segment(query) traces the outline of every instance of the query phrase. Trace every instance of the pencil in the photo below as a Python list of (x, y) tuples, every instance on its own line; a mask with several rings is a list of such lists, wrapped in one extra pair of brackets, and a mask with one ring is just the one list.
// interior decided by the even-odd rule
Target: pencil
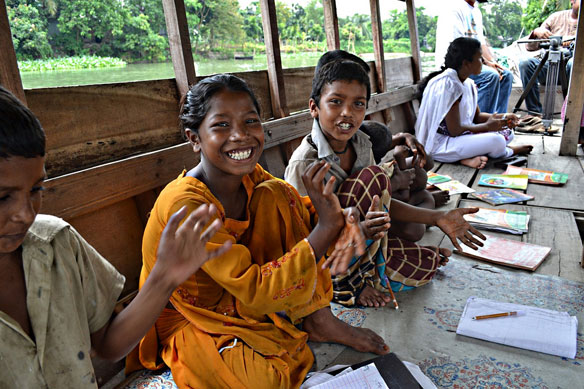
[(494, 314), (484, 315), (475, 316), (471, 319), (475, 320), (479, 320), (504, 317), (511, 316), (519, 315), (517, 311), (510, 311), (512, 312), (507, 312)]
[(398, 310), (399, 308), (399, 306), (394, 293), (392, 289), (388, 278), (386, 274), (385, 277), (385, 281), (394, 305), (395, 309)]

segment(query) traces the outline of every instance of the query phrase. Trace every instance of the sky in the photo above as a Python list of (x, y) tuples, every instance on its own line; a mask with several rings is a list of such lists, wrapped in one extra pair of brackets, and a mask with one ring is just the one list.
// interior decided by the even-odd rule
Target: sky
[[(366, 0), (336, 0), (337, 10), (337, 15), (342, 18), (353, 15), (357, 13), (364, 14), (370, 14), (369, 2)], [(458, 0), (415, 0), (415, 7), (425, 7), (425, 14), (433, 16), (437, 16), (441, 8), (444, 8), (445, 3)], [(383, 21), (391, 9), (406, 10), (406, 3), (398, 0), (380, 0), (381, 14), (381, 18)], [(310, 1), (308, 0), (278, 0), (290, 5), (297, 3), (304, 6)], [(240, 6), (243, 8), (254, 0), (239, 0)], [(524, 6), (527, 0), (517, 0)]]

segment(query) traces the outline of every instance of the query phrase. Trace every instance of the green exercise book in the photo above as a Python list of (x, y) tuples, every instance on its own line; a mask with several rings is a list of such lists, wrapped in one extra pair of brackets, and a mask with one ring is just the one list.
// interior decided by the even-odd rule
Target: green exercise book
[(528, 225), (530, 217), (525, 211), (514, 211), (502, 209), (497, 209), (479, 208), (479, 212), (464, 215), (464, 217), (470, 224), (476, 228), (504, 232), (515, 234), (522, 234), (528, 232)]
[(451, 181), (452, 179), (450, 176), (442, 175), (432, 172), (428, 172), (427, 175), (428, 176), (427, 183), (430, 185), (434, 185), (438, 183), (441, 183)]
[(527, 175), (529, 183), (535, 183), (551, 185), (562, 185), (566, 183), (568, 179), (568, 174), (550, 171), (539, 170), (508, 165), (507, 169), (504, 174), (507, 175)]
[(526, 190), (528, 183), (528, 175), (514, 175), (492, 174), (482, 174), (479, 181), (478, 185), (484, 186), (515, 189)]

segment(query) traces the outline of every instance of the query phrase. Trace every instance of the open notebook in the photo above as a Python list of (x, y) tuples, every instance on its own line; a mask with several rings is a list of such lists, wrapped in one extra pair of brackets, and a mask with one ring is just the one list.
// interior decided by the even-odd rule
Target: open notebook
[[(530, 350), (559, 356), (574, 359), (577, 351), (577, 336), (578, 322), (576, 317), (570, 315), (566, 312), (561, 312), (522, 305), (502, 302), (476, 297), (469, 297), (458, 325), (457, 334)], [(480, 320), (473, 320), (473, 317), (513, 311), (521, 311), (522, 315)]]

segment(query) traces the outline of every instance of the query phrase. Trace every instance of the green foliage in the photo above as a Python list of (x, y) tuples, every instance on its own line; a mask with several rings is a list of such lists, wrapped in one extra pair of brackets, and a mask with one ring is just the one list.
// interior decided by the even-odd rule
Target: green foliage
[(80, 56), (78, 57), (55, 58), (40, 60), (23, 60), (18, 62), (19, 68), (21, 72), (43, 71), (60, 70), (85, 69), (100, 68), (125, 66), (126, 62), (118, 58), (87, 56)]
[[(422, 51), (423, 50), (434, 51), (436, 40), (436, 32), (437, 18), (436, 16), (432, 17), (424, 13), (425, 9), (423, 6), (416, 9), (416, 14), (418, 26), (418, 34)], [(382, 27), (384, 40), (393, 39), (398, 40), (410, 37), (408, 20), (406, 11), (391, 10), (388, 19), (383, 22)], [(396, 51), (400, 52), (404, 51)]]
[(9, 19), (11, 22), (11, 30), (13, 37), (14, 46), (19, 60), (42, 59), (52, 56), (52, 49), (48, 41), (46, 20), (41, 14), (38, 8), (32, 5), (22, 4), (17, 4), (14, 2), (8, 2), (7, 10)]
[(518, 39), (522, 33), (522, 9), (519, 3), (514, 0), (492, 0), (485, 4), (480, 6), (482, 10), (484, 27), (487, 38), (490, 44), (494, 47), (504, 47)]
[(570, 0), (528, 0), (526, 9), (525, 10), (525, 14), (522, 20), (522, 26), (524, 27), (525, 35), (529, 34), (529, 32), (537, 28), (553, 13), (562, 10), (570, 9)]

